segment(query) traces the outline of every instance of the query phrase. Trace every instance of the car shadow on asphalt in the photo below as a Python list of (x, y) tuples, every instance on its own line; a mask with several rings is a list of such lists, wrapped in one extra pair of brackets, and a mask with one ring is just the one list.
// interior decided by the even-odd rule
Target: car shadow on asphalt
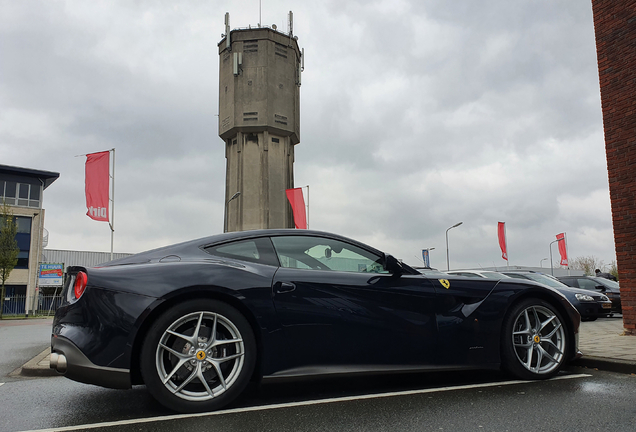
[(242, 396), (231, 407), (242, 407), (308, 401), (313, 400), (407, 391), (450, 386), (456, 386), (506, 381), (513, 380), (510, 376), (500, 371), (478, 370), (460, 371), (413, 373), (398, 373), (375, 375), (356, 375), (319, 377), (265, 381), (259, 384), (252, 384)]

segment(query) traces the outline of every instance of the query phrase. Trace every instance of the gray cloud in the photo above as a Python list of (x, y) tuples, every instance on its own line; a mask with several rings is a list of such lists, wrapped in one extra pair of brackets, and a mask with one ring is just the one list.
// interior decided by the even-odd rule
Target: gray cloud
[[(353, 236), (415, 263), (422, 247), (434, 247), (433, 264), (445, 269), (445, 229), (461, 220), (464, 224), (450, 232), (452, 267), (503, 265), (496, 237), (496, 221), (507, 221), (511, 264), (539, 265), (556, 233), (567, 232), (570, 255), (595, 255), (609, 263), (614, 256), (591, 6), (574, 0), (492, 2), (334, 1), (294, 4), (282, 1), (267, 2), (262, 11), (263, 23), (286, 29), (286, 12), (294, 10), (295, 32), (306, 54), (301, 100), (301, 142), (296, 149), (296, 185), (310, 185), (310, 227)], [(83, 159), (73, 156), (116, 147), (116, 251), (133, 252), (222, 231), (225, 165), (223, 142), (218, 137), (218, 48), (225, 10), (231, 13), (232, 28), (258, 24), (257, 2), (104, 2), (0, 1), (0, 149), (2, 163), (61, 172), (61, 177), (44, 193), (51, 248), (109, 250), (109, 228), (84, 216)]]

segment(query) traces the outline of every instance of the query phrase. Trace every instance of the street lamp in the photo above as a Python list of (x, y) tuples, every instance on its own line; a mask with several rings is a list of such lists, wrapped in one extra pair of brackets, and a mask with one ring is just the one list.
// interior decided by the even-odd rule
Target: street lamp
[(551, 275), (554, 276), (553, 271), (553, 265), (552, 254), (552, 250), (551, 248), (553, 243), (559, 242), (560, 241), (565, 240), (565, 238), (561, 238), (551, 242), (549, 246), (550, 252), (551, 271)]
[(229, 209), (228, 207), (230, 202), (238, 197), (241, 193), (242, 192), (237, 192), (226, 202), (225, 209), (225, 215), (224, 232), (227, 232), (229, 223), (228, 224), (229, 214)]
[(464, 222), (460, 222), (450, 227), (446, 230), (446, 240), (447, 258), (447, 271), (449, 271), (450, 270), (449, 265), (449, 256), (448, 237), (448, 231), (453, 228), (460, 226)]
[(540, 260), (540, 268), (542, 268), (542, 261), (547, 260), (548, 260), (548, 258), (544, 258)]

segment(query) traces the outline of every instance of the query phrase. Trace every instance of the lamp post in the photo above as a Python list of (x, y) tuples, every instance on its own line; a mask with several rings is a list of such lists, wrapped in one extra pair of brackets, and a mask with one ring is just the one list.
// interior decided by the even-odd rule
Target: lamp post
[(542, 261), (547, 260), (548, 260), (548, 258), (544, 258), (540, 260), (540, 268), (542, 268)]
[(447, 271), (449, 271), (450, 270), (449, 265), (449, 256), (448, 237), (448, 231), (453, 228), (460, 226), (464, 222), (460, 222), (450, 227), (446, 230), (446, 240), (447, 258)]
[(553, 265), (552, 254), (552, 250), (551, 248), (553, 243), (556, 243), (560, 241), (564, 240), (566, 239), (562, 238), (551, 242), (549, 246), (550, 252), (551, 271), (551, 275), (554, 276), (553, 271)]
[(225, 215), (224, 232), (227, 232), (229, 223), (228, 221), (229, 217), (229, 207), (228, 207), (230, 202), (238, 197), (241, 193), (242, 192), (237, 192), (226, 202), (225, 209)]

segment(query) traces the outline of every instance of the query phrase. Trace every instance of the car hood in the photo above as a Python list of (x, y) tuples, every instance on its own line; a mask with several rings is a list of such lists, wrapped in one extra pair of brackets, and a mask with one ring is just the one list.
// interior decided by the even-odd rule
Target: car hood
[(568, 294), (568, 293), (572, 295), (579, 294), (584, 294), (596, 298), (598, 297), (605, 294), (588, 290), (587, 290), (574, 287), (560, 287), (558, 288), (554, 288), (566, 295)]

